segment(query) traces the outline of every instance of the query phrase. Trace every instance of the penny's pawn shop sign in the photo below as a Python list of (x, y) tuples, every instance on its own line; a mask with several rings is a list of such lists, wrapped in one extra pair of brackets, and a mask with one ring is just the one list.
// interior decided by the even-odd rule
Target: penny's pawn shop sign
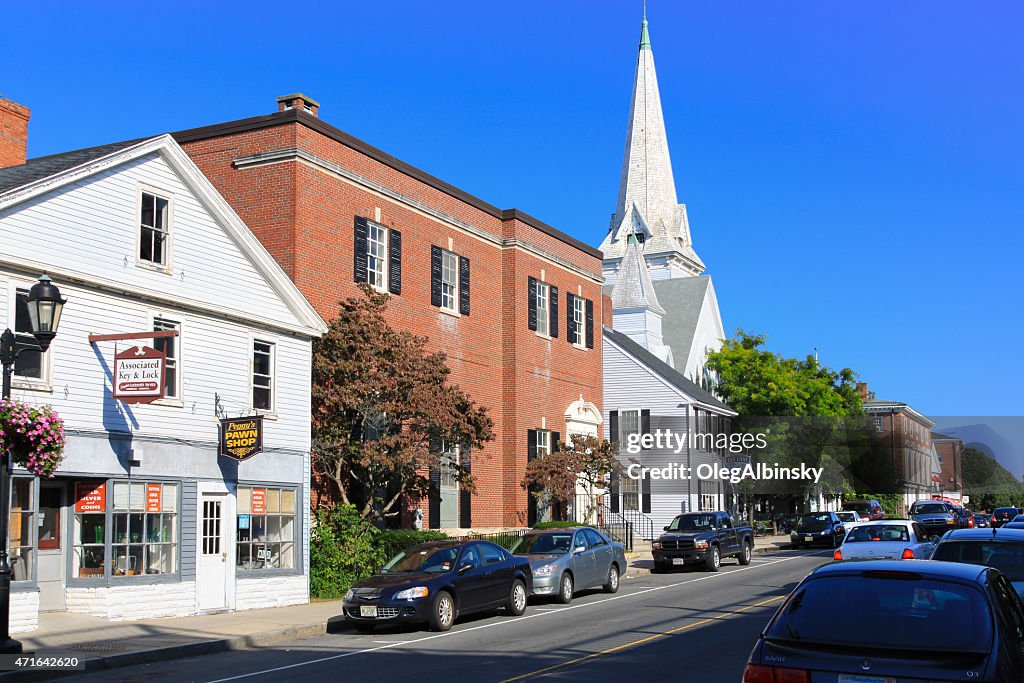
[(115, 354), (115, 363), (113, 377), (113, 395), (115, 399), (128, 403), (148, 403), (163, 398), (165, 390), (165, 352), (144, 346), (134, 346)]
[(250, 416), (231, 419), (224, 419), (220, 421), (220, 455), (242, 461), (262, 452), (263, 448), (263, 416)]

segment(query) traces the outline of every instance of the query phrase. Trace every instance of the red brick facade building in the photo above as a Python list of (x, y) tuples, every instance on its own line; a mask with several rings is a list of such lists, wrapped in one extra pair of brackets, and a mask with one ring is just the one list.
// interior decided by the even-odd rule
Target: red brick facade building
[[(545, 443), (582, 429), (578, 420), (566, 425), (573, 406), (592, 405), (596, 432), (602, 390), (601, 331), (605, 313), (601, 301), (601, 252), (517, 210), (500, 210), (319, 120), (317, 102), (297, 94), (280, 99), (277, 113), (176, 133), (179, 142), (325, 319), (336, 317), (338, 300), (358, 293), (358, 282), (366, 281), (392, 294), (387, 317), (393, 326), (428, 337), (431, 348), (446, 351), (453, 380), (490, 411), (497, 438), (471, 457), (478, 494), (450, 493), (446, 506), (422, 504), (427, 526), (488, 527), (526, 524), (534, 515), (520, 482), (527, 460)], [(454, 513), (452, 495), (460, 497)]]
[(940, 486), (942, 496), (959, 500), (962, 499), (963, 487), (962, 453), (964, 446), (962, 439), (933, 432), (932, 439), (938, 457), (941, 470), (940, 477), (941, 481)]

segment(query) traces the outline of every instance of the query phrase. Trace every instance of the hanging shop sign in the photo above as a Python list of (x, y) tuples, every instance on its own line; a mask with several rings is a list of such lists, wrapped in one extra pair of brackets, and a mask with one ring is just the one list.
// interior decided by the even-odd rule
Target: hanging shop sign
[(75, 487), (75, 511), (79, 513), (88, 513), (101, 512), (105, 511), (105, 483), (101, 482), (76, 482)]
[(134, 346), (115, 354), (115, 361), (113, 375), (113, 397), (126, 403), (148, 403), (163, 398), (165, 390), (165, 365), (166, 361), (164, 352), (145, 346)]
[(251, 416), (242, 418), (220, 420), (220, 455), (243, 461), (263, 451), (263, 416)]

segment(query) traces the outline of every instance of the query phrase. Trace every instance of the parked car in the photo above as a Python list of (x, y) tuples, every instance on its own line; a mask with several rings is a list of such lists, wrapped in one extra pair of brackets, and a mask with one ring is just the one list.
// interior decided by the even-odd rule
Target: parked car
[(925, 560), (913, 563), (885, 560), (841, 562), (821, 566), (803, 579), (773, 616), (753, 648), (741, 680), (747, 683), (776, 683), (780, 681), (945, 681), (964, 680), (1006, 683), (1024, 681), (1024, 638), (1019, 625), (1024, 623), (1024, 608), (1006, 577), (994, 568)]
[(990, 525), (992, 516), (990, 514), (980, 513), (974, 513), (974, 524), (975, 528), (988, 528)]
[(617, 593), (620, 578), (627, 568), (627, 564), (623, 545), (610, 539), (600, 532), (590, 527), (530, 531), (514, 543), (510, 550), (515, 555), (527, 558), (532, 572), (533, 581), (532, 592), (536, 595), (551, 595), (564, 604), (570, 603), (575, 592), (599, 586), (609, 593)]
[(855, 511), (872, 521), (882, 519), (885, 514), (884, 510), (879, 502), (874, 499), (869, 499), (865, 500), (856, 500), (846, 501), (842, 506), (842, 510)]
[(754, 544), (752, 526), (736, 526), (729, 513), (716, 511), (680, 514), (664, 529), (667, 533), (660, 536), (651, 544), (655, 571), (661, 571), (674, 566), (701, 564), (709, 571), (718, 571), (722, 557), (736, 557), (741, 565), (748, 565), (751, 560)]
[(428, 623), (432, 631), (448, 631), (458, 617), (469, 613), (504, 608), (507, 613), (516, 616), (524, 613), (532, 586), (532, 574), (528, 559), (515, 556), (495, 544), (484, 541), (438, 541), (415, 545), (396, 555), (376, 574), (353, 585), (344, 598), (342, 608), (345, 619), (360, 631), (370, 631), (377, 625), (403, 622)]
[(912, 520), (921, 524), (930, 535), (941, 535), (950, 530), (957, 528), (958, 520), (952, 505), (946, 502), (937, 500), (920, 500), (913, 503), (908, 514)]
[(1024, 530), (1004, 528), (996, 530), (960, 530), (947, 534), (935, 548), (932, 559), (950, 562), (957, 562), (989, 566), (1000, 570), (1011, 582), (1019, 596), (1024, 600)]
[(834, 553), (834, 560), (871, 559), (929, 559), (936, 546), (937, 536), (932, 536), (918, 523), (906, 520), (881, 520), (877, 522), (862, 522), (850, 527), (843, 543)]
[(868, 520), (855, 511), (844, 511), (835, 512), (840, 520), (847, 528), (848, 533), (850, 525), (860, 523)]
[(1021, 512), (1015, 507), (1001, 507), (994, 510), (992, 516), (991, 526), (997, 528), (1014, 519)]
[(801, 548), (805, 546), (824, 545), (833, 549), (840, 545), (845, 537), (846, 529), (835, 512), (804, 513), (799, 523), (790, 535), (792, 547)]
[(957, 519), (957, 528), (974, 528), (973, 513), (968, 509), (954, 505), (954, 513)]

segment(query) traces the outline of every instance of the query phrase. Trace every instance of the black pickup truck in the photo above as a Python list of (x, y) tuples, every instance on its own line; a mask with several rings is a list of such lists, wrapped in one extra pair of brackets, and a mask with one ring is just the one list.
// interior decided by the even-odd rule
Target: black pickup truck
[(708, 571), (719, 571), (722, 557), (737, 557), (741, 565), (750, 564), (754, 543), (753, 529), (749, 526), (736, 526), (728, 512), (697, 512), (678, 515), (663, 529), (668, 532), (658, 537), (652, 544), (654, 571), (661, 571), (676, 566), (703, 564)]

